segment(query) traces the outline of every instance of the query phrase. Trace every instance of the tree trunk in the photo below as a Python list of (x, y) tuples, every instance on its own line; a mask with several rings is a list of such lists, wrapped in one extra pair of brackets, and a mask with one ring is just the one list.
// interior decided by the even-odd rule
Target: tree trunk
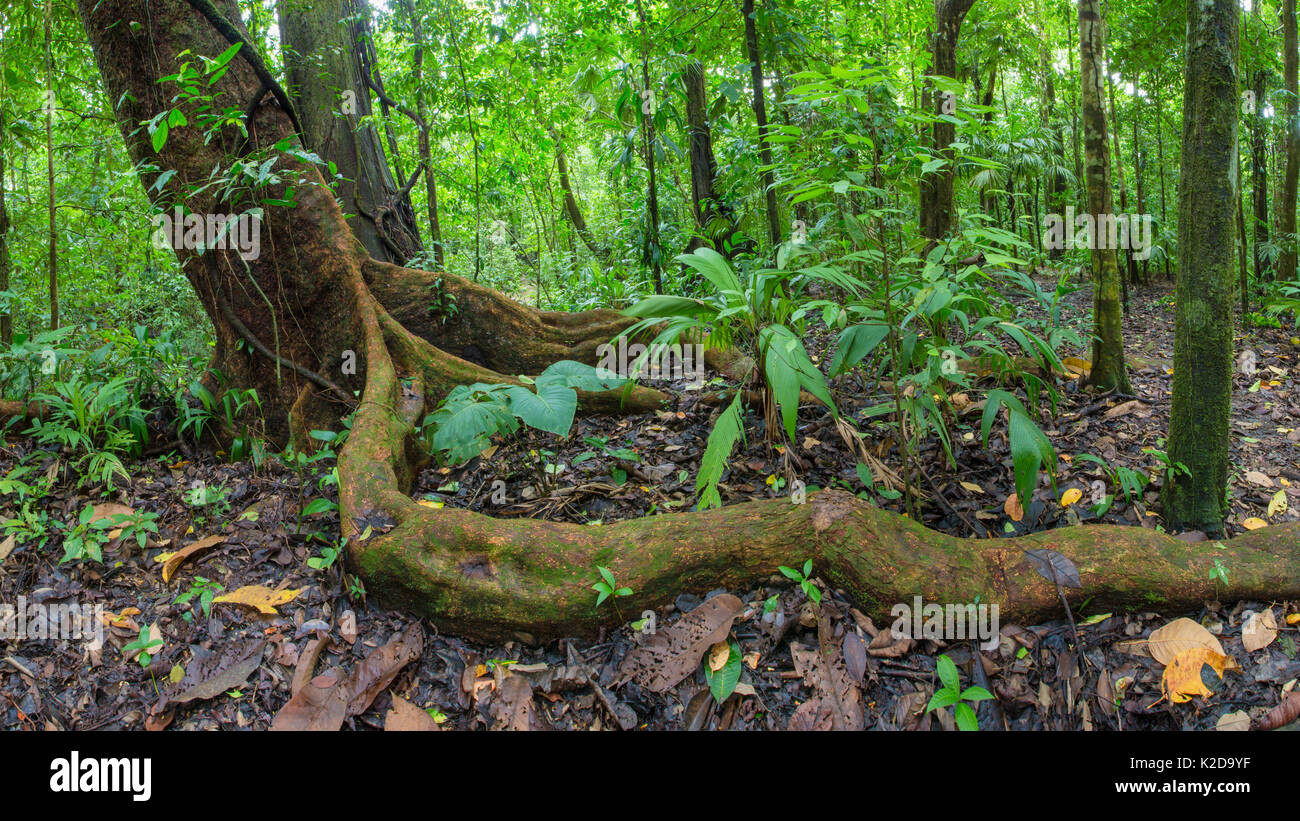
[[(424, 508), (405, 495), (420, 463), (411, 433), (449, 380), (503, 379), (440, 350), (401, 323), (385, 303), (409, 308), (438, 281), (434, 276), (372, 260), (349, 230), (315, 166), (287, 161), (302, 176), (293, 208), (267, 207), (265, 253), (244, 263), (232, 251), (177, 252), (217, 331), (214, 365), (223, 369), (232, 387), (257, 387), (272, 427), (304, 429), (333, 425), (345, 407), (298, 370), (284, 365), (281, 380), (265, 353), (235, 350), (241, 328), (280, 329), (279, 357), (338, 383), (347, 392), (364, 388), (347, 443), (339, 456), (340, 513), (350, 566), (361, 573), (371, 593), (408, 606), (468, 638), (523, 637), (534, 640), (591, 633), (617, 619), (611, 609), (596, 610), (590, 588), (597, 564), (608, 567), (635, 592), (626, 602), (635, 611), (667, 603), (681, 591), (751, 584), (782, 566), (813, 559), (817, 574), (874, 615), (917, 594), (938, 601), (970, 601), (977, 595), (1000, 604), (1004, 619), (1034, 619), (1059, 614), (1056, 590), (1023, 562), (1021, 548), (1056, 549), (1079, 565), (1084, 588), (1069, 594), (1076, 603), (1089, 596), (1098, 607), (1132, 605), (1147, 609), (1156, 598), (1175, 611), (1217, 595), (1264, 599), (1300, 597), (1299, 523), (1249, 532), (1214, 553), (1141, 527), (1072, 527), (1014, 539), (981, 541), (949, 537), (836, 490), (821, 491), (800, 505), (779, 499), (741, 504), (705, 513), (669, 514), (598, 527), (529, 520), (496, 520), (464, 510)], [(180, 0), (78, 0), (108, 96), (122, 100), (116, 114), (132, 159), (177, 171), (163, 191), (176, 198), (244, 143), (238, 130), (229, 126), (208, 141), (192, 126), (175, 130), (158, 156), (138, 123), (171, 106), (174, 90), (157, 80), (178, 70), (182, 51), (215, 56), (228, 44), (207, 21)], [(523, 364), (518, 348), (533, 366), (606, 336), (623, 319), (612, 312), (570, 315), (535, 312), (480, 293), (471, 283), (443, 275), (462, 307), (479, 298), (496, 311), (493, 360)], [(235, 59), (212, 89), (214, 105), (246, 110), (262, 85), (247, 62), (254, 54)], [(286, 112), (268, 98), (252, 110), (253, 151), (265, 151), (294, 132)], [(584, 408), (613, 410), (622, 397), (582, 395)], [(1233, 567), (1226, 588), (1207, 574), (1216, 556)], [(205, 191), (190, 196), (191, 211), (205, 214), (218, 205)], [(337, 358), (355, 352), (358, 373), (339, 371)], [(571, 344), (541, 343), (522, 335), (534, 331)], [(152, 197), (157, 172), (145, 170), (141, 182)], [(631, 407), (654, 407), (651, 395), (631, 396)], [(232, 0), (218, 0), (227, 20), (237, 11)], [(287, 183), (278, 183), (262, 193), (283, 198)], [(458, 325), (466, 310), (445, 324)]]
[(637, 9), (640, 26), (643, 103), (641, 107), (643, 146), (648, 179), (647, 184), (647, 240), (644, 251), (645, 260), (651, 268), (654, 293), (663, 294), (662, 269), (662, 253), (659, 235), (659, 210), (655, 152), (656, 148), (655, 118), (656, 102), (650, 82), (648, 67), (648, 46), (644, 6), (641, 0), (637, 0)]
[(1263, 70), (1257, 70), (1254, 74), (1255, 107), (1251, 117), (1251, 155), (1253, 216), (1255, 252), (1254, 267), (1256, 282), (1262, 282), (1272, 278), (1272, 268), (1264, 252), (1264, 247), (1269, 241), (1269, 198), (1267, 164), (1266, 121), (1262, 113), (1265, 99), (1267, 73)]
[(431, 143), (428, 107), (424, 68), (425, 40), (423, 30), (423, 20), (412, 0), (402, 0), (401, 6), (411, 28), (411, 38), (414, 49), (412, 70), (415, 87), (418, 122), (418, 157), (425, 174), (427, 204), (430, 228), (430, 244), (433, 254), (435, 268), (442, 271), (445, 267), (445, 250), (442, 240), (438, 209), (437, 176), (431, 154)]
[(1297, 25), (1295, 0), (1284, 0), (1281, 12), (1284, 36), (1284, 84), (1286, 95), (1284, 126), (1286, 152), (1286, 161), (1279, 228), (1281, 235), (1278, 240), (1282, 248), (1277, 269), (1284, 282), (1294, 281), (1297, 275), (1296, 216), (1297, 178), (1300, 172), (1300, 108), (1298, 81)]
[[(10, 287), (10, 275), (12, 266), (8, 243), (10, 223), (5, 195), (6, 175), (5, 157), (7, 142), (6, 121), (3, 108), (3, 100), (0, 100), (0, 292), (8, 291)], [(0, 315), (0, 344), (7, 346), (12, 342), (12, 318), (9, 300), (5, 299), (5, 306)]]
[[(941, 239), (952, 227), (955, 168), (955, 152), (950, 148), (955, 138), (955, 128), (951, 122), (937, 121), (933, 124), (931, 152), (945, 161), (945, 166), (921, 178), (922, 235), (933, 241)], [(932, 74), (956, 78), (956, 49), (962, 23), (975, 0), (935, 0), (935, 33), (932, 40)], [(935, 93), (933, 114), (942, 114), (945, 95)]]
[[(1120, 197), (1120, 208), (1121, 214), (1128, 215), (1128, 208), (1127, 189), (1123, 167), (1123, 156), (1121, 148), (1120, 131), (1121, 127), (1117, 115), (1114, 93), (1114, 84), (1107, 74), (1107, 88), (1110, 111), (1110, 119), (1114, 128), (1113, 132), (1114, 152), (1115, 161), (1114, 166), (1116, 172)], [(1127, 272), (1126, 284), (1135, 283), (1137, 279), (1135, 262), (1131, 247), (1122, 249), (1126, 262)], [(1127, 298), (1123, 307), (1127, 312)]]
[[(1146, 193), (1144, 177), (1147, 165), (1147, 153), (1140, 148), (1140, 110), (1137, 106), (1142, 94), (1137, 90), (1134, 101), (1133, 132), (1133, 152), (1134, 174), (1137, 214), (1144, 218), (1147, 216), (1146, 207)], [(1145, 283), (1148, 279), (1149, 248), (1148, 253), (1142, 261), (1141, 281)]]
[(563, 193), (563, 209), (571, 225), (594, 256), (603, 261), (610, 257), (610, 250), (597, 244), (586, 223), (575, 196), (569, 176), (567, 160), (560, 134), (552, 128), (550, 134), (556, 145), (555, 150), (557, 167), (560, 185)]
[(693, 210), (697, 228), (696, 233), (687, 249), (688, 254), (703, 244), (705, 237), (718, 253), (730, 256), (731, 248), (730, 238), (733, 230), (727, 208), (718, 200), (715, 190), (717, 170), (707, 109), (707, 84), (702, 63), (693, 61), (687, 65), (683, 75), (686, 97), (686, 110)]
[(44, 11), (44, 46), (46, 77), (45, 101), (42, 106), (45, 112), (45, 139), (46, 146), (48, 241), (47, 266), (50, 320), (50, 330), (56, 330), (60, 327), (59, 308), (57, 238), (53, 139), (52, 134), (55, 97), (51, 48), (52, 40), (52, 0), (46, 0)]
[(756, 25), (754, 0), (742, 0), (742, 12), (744, 20), (747, 57), (750, 65), (753, 100), (752, 105), (755, 115), (759, 137), (759, 159), (763, 169), (760, 175), (766, 201), (766, 217), (770, 241), (774, 250), (781, 240), (780, 215), (773, 174), (770, 168), (773, 164), (770, 144), (768, 140), (768, 123), (765, 98), (763, 72)]
[(350, 226), (372, 257), (401, 265), (424, 251), (409, 201), (393, 177), (374, 126), (361, 124), (361, 120), (372, 115), (371, 92), (360, 56), (365, 27), (357, 0), (279, 0), (279, 17), (286, 73), (309, 149), (335, 163), (342, 178), (337, 191)]
[[(1059, 123), (1054, 123), (1055, 107), (1055, 70), (1051, 64), (1049, 52), (1046, 41), (1040, 46), (1039, 63), (1043, 78), (1043, 103), (1041, 120), (1044, 127), (1051, 133), (1053, 142), (1053, 153), (1060, 165), (1064, 165), (1064, 146), (1062, 129)], [(1048, 213), (1063, 216), (1065, 212), (1067, 184), (1063, 174), (1054, 172), (1049, 174), (1046, 181), (1045, 206)], [(1058, 260), (1063, 254), (1063, 248), (1054, 244), (1049, 251), (1049, 259)]]
[[(1088, 211), (1096, 222), (1099, 216), (1114, 219), (1110, 180), (1110, 163), (1106, 116), (1103, 100), (1103, 78), (1102, 21), (1096, 0), (1078, 0), (1082, 89), (1082, 116), (1084, 132)], [(1132, 393), (1125, 365), (1122, 332), (1121, 286), (1115, 249), (1109, 246), (1109, 238), (1099, 230), (1094, 232), (1092, 258), (1094, 273), (1094, 339), (1090, 384), (1100, 391), (1115, 390), (1124, 393)]]
[(1236, 0), (1188, 0), (1185, 98), (1178, 244), (1179, 258), (1175, 299), (1174, 369), (1168, 454), (1172, 461), (1186, 464), (1191, 475), (1179, 474), (1165, 484), (1163, 510), (1167, 527), (1173, 530), (1197, 529), (1216, 539), (1222, 535), (1229, 462), (1233, 350), (1233, 217), (1238, 160), (1237, 123), (1239, 100), (1236, 70), (1239, 14)]

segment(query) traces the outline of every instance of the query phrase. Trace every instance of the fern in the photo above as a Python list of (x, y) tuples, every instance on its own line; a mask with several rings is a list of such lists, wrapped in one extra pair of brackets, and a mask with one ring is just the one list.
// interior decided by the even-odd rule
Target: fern
[(736, 442), (743, 439), (743, 426), (741, 411), (742, 392), (738, 390), (730, 405), (718, 418), (708, 438), (705, 451), (701, 461), (696, 484), (699, 510), (722, 506), (718, 488), (718, 484), (730, 458)]

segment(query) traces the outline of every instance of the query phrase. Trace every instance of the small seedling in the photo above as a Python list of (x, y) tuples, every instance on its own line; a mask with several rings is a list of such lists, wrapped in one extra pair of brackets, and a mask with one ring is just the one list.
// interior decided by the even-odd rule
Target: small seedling
[(954, 705), (954, 718), (959, 731), (975, 731), (979, 730), (977, 716), (970, 704), (979, 701), (993, 699), (992, 694), (982, 687), (974, 686), (961, 690), (958, 671), (954, 662), (947, 655), (940, 655), (937, 660), (937, 673), (944, 686), (935, 692), (927, 706), (926, 712), (940, 708)]
[(819, 604), (821, 600), (821, 590), (811, 581), (812, 560), (810, 559), (804, 563), (802, 571), (781, 565), (778, 570), (788, 578), (799, 583), (806, 596), (815, 603)]
[(597, 570), (604, 579), (592, 585), (591, 589), (597, 591), (598, 595), (596, 603), (597, 608), (607, 598), (611, 596), (616, 597), (630, 596), (633, 592), (630, 588), (618, 586), (614, 576), (607, 567), (598, 566)]
[[(198, 597), (205, 617), (210, 617), (211, 604), (216, 594), (225, 588), (221, 585), (201, 576), (196, 576), (189, 589), (174, 600), (174, 604), (183, 605)], [(187, 621), (192, 620), (192, 613), (187, 612), (182, 616)]]
[(138, 639), (122, 647), (123, 656), (128, 658), (138, 652), (138, 660), (141, 666), (147, 668), (151, 662), (152, 656), (157, 654), (149, 652), (156, 646), (160, 647), (163, 643), (162, 638), (150, 640), (150, 629), (148, 625), (141, 627)]

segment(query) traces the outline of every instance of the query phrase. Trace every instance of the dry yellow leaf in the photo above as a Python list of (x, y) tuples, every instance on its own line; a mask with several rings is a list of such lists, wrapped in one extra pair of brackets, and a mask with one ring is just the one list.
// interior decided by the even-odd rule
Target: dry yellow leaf
[(429, 499), (421, 499), (416, 502), (421, 506), (433, 509), (441, 509), (445, 506), (443, 502)]
[(251, 585), (239, 588), (231, 593), (218, 596), (213, 599), (213, 603), (225, 603), (240, 604), (254, 608), (267, 615), (278, 615), (276, 607), (284, 605), (298, 596), (301, 590), (297, 589), (276, 590), (260, 585)]
[(1023, 519), (1024, 513), (1022, 506), (1017, 493), (1012, 493), (1006, 500), (1004, 504), (1004, 511), (1013, 521), (1018, 522)]
[(1292, 626), (1300, 623), (1300, 613), (1293, 613), (1287, 615), (1285, 619), (1287, 625)]
[(1170, 661), (1162, 676), (1161, 686), (1163, 695), (1173, 703), (1180, 703), (1188, 701), (1195, 696), (1209, 697), (1213, 693), (1204, 683), (1201, 673), (1204, 666), (1209, 665), (1221, 680), (1226, 669), (1236, 669), (1237, 665), (1232, 658), (1204, 647), (1197, 647), (1180, 652)]
[(1286, 512), (1288, 508), (1288, 503), (1285, 490), (1280, 490), (1275, 493), (1271, 499), (1267, 509), (1267, 515), (1271, 518)]
[(1241, 525), (1248, 530), (1255, 530), (1267, 527), (1268, 523), (1263, 519), (1256, 517), (1252, 517), (1242, 521)]
[(983, 488), (978, 484), (972, 482), (962, 481), (959, 484), (966, 490), (973, 493), (984, 493)]
[(1082, 491), (1078, 488), (1069, 488), (1062, 496), (1060, 503), (1062, 507), (1068, 507), (1078, 502), (1082, 497)]
[(1071, 371), (1078, 373), (1090, 373), (1092, 365), (1089, 360), (1076, 357), (1066, 357), (1062, 359), (1062, 364)]
[(709, 667), (712, 672), (716, 672), (724, 667), (729, 659), (730, 651), (730, 645), (725, 639), (716, 643), (710, 648), (707, 659)]
[(1199, 623), (1187, 618), (1179, 618), (1154, 631), (1148, 639), (1148, 648), (1153, 658), (1163, 664), (1169, 664), (1174, 657), (1189, 650), (1200, 648), (1211, 650), (1221, 656), (1225, 653), (1218, 639)]

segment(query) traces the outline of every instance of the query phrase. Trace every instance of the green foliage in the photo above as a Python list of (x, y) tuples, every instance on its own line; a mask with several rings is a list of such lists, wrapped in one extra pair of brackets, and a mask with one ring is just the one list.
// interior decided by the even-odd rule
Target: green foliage
[(955, 665), (947, 655), (940, 655), (937, 659), (937, 673), (943, 686), (935, 691), (926, 708), (927, 713), (936, 709), (953, 706), (956, 725), (961, 731), (975, 731), (979, 729), (976, 714), (971, 705), (979, 701), (993, 699), (992, 694), (982, 687), (972, 686), (962, 690), (958, 671)]
[(597, 607), (609, 597), (619, 597), (630, 596), (633, 592), (629, 587), (619, 586), (613, 574), (606, 566), (596, 566), (601, 578), (590, 588), (598, 593), (596, 603)]
[[(215, 596), (225, 588), (220, 584), (201, 576), (195, 576), (189, 588), (175, 598), (173, 603), (179, 605), (185, 605), (197, 597), (205, 617), (210, 617), (212, 603)], [(185, 612), (184, 617), (188, 622), (192, 617), (191, 613)]]
[(164, 643), (162, 639), (150, 639), (150, 627), (146, 625), (141, 627), (138, 638), (122, 647), (123, 658), (128, 658), (138, 653), (138, 661), (142, 668), (148, 668), (154, 655), (158, 653)]
[(987, 448), (991, 428), (999, 409), (1005, 406), (1008, 412), (1008, 440), (1013, 462), (1013, 469), (1017, 493), (1023, 504), (1028, 504), (1037, 481), (1038, 474), (1043, 464), (1047, 465), (1053, 488), (1055, 488), (1056, 453), (1050, 441), (1028, 414), (1023, 405), (1016, 397), (1004, 391), (994, 390), (988, 394), (981, 422), (982, 441)]
[(783, 566), (777, 569), (786, 577), (798, 583), (806, 596), (816, 604), (820, 604), (822, 592), (811, 579), (812, 565), (812, 560), (808, 559), (804, 564), (802, 570)]
[(520, 379), (532, 383), (532, 389), (517, 385), (477, 383), (455, 387), (434, 412), (426, 416), (423, 422), (427, 445), (446, 462), (460, 465), (488, 449), (492, 435), (511, 435), (521, 424), (563, 437), (568, 435), (578, 403), (577, 390), (590, 391), (612, 390), (630, 384), (628, 380), (581, 363), (563, 360), (551, 365), (534, 380)]

